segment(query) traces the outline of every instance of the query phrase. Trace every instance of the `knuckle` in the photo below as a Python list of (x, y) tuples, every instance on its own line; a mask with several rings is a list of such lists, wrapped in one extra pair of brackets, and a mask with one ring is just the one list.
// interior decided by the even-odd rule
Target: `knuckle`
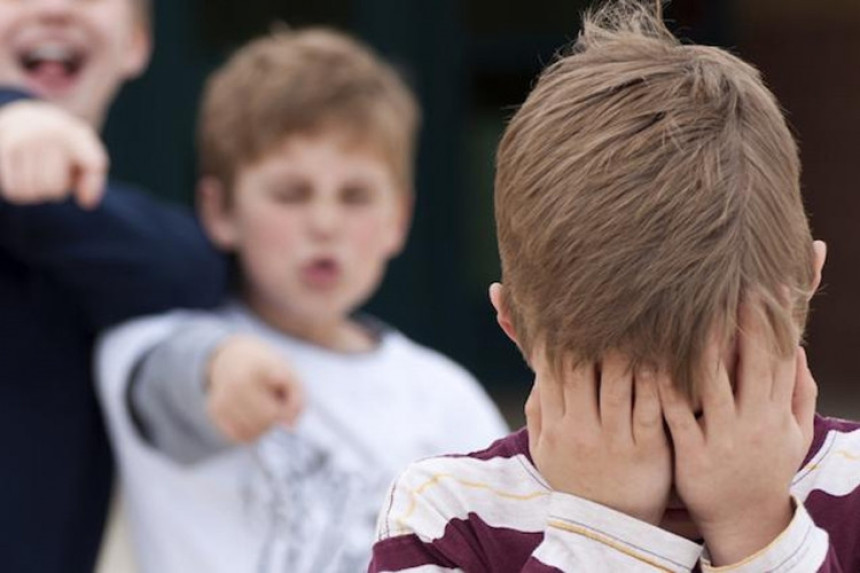
[(526, 402), (524, 408), (524, 412), (527, 418), (533, 418), (539, 414), (539, 407), (536, 400), (530, 397)]
[(658, 414), (649, 414), (641, 414), (636, 420), (638, 427), (643, 431), (650, 434), (659, 429), (662, 434), (663, 424), (663, 418)]
[(91, 161), (91, 166), (94, 171), (102, 172), (106, 172), (110, 165), (110, 160), (106, 154), (102, 151), (100, 151), (94, 155)]

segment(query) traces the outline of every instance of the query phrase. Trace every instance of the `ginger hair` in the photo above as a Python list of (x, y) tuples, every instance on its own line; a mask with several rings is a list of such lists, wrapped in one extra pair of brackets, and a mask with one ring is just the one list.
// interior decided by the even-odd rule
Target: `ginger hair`
[(325, 28), (310, 28), (296, 31), (281, 30), (253, 41), (241, 49), (210, 77), (205, 87), (198, 127), (198, 144), (201, 174), (218, 178), (229, 188), (240, 168), (252, 164), (292, 135), (315, 133), (330, 129), (345, 133), (357, 143), (372, 146), (389, 164), (397, 182), (404, 189), (411, 190), (417, 131), (420, 123), (420, 112), (416, 100), (394, 69), (379, 58), (365, 45), (347, 35)]

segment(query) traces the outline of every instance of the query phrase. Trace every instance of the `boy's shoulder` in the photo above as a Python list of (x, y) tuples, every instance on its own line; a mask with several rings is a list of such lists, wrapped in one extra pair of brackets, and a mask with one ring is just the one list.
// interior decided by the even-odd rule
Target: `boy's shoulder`
[(812, 443), (803, 465), (805, 467), (819, 465), (823, 461), (828, 459), (833, 455), (836, 444), (841, 444), (850, 449), (857, 449), (856, 453), (860, 456), (860, 421), (855, 421), (833, 417), (828, 417), (816, 414), (814, 421), (814, 431)]
[(468, 453), (430, 457), (411, 463), (395, 480), (389, 497), (380, 517), (380, 537), (394, 537), (405, 531), (437, 532), (440, 537), (451, 520), (482, 520), (488, 514), (499, 515), (503, 513), (493, 508), (494, 504), (538, 500), (550, 494), (549, 487), (533, 466), (528, 450), (528, 438), (526, 430), (522, 429), (497, 440), (484, 449)]
[(804, 462), (792, 483), (792, 492), (805, 502), (813, 515), (820, 509), (825, 509), (828, 514), (834, 509), (851, 505), (860, 509), (860, 423), (836, 418), (832, 418), (816, 415), (813, 442)]
[(546, 483), (539, 475), (533, 465), (528, 448), (528, 431), (524, 428), (494, 441), (485, 448), (467, 453), (454, 453), (425, 458), (411, 463), (398, 477), (394, 484), (394, 489), (411, 490), (410, 494), (418, 492), (419, 496), (434, 488), (446, 490), (461, 488), (474, 488), (477, 483), (488, 485), (506, 480), (506, 474), (520, 474), (524, 471), (531, 475), (530, 481), (545, 488)]
[(835, 417), (828, 417), (820, 415), (816, 415), (815, 422), (817, 434), (820, 430), (825, 432), (829, 431), (852, 432), (860, 428), (860, 421), (856, 420), (851, 420)]
[(528, 556), (541, 541), (551, 495), (551, 490), (531, 463), (528, 451), (528, 436), (524, 429), (496, 441), (486, 449), (467, 454), (429, 458), (411, 464), (394, 483), (379, 518), (375, 558), (383, 561), (408, 559), (412, 565), (428, 564), (427, 555), (442, 555), (464, 569), (507, 570), (511, 563), (525, 562)]
[(857, 535), (860, 530), (860, 422), (816, 416), (814, 441), (806, 460), (792, 483), (792, 492), (804, 505), (817, 526), (827, 531), (832, 547), (845, 571), (860, 571), (860, 551), (855, 551)]

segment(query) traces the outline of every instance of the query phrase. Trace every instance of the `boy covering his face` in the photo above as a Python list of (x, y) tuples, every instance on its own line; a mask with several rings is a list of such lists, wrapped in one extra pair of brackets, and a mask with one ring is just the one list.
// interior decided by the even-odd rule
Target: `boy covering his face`
[(799, 345), (810, 298), (818, 285), (826, 249), (812, 240), (800, 195), (798, 150), (777, 104), (754, 68), (718, 48), (680, 44), (650, 7), (632, 0), (618, 0), (587, 16), (574, 48), (547, 68), (507, 128), (498, 151), (495, 206), (504, 284), (490, 287), (500, 326), (519, 346), (536, 375), (526, 409), (528, 427), (472, 455), (424, 460), (410, 466), (395, 484), (380, 517), (371, 571), (691, 571), (860, 571), (856, 539), (860, 521), (860, 424), (815, 416), (816, 386)]

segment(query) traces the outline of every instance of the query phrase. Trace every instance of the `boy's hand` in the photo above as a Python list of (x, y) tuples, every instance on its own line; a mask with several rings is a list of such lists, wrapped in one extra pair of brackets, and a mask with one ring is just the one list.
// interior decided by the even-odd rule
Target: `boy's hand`
[(104, 191), (108, 162), (108, 158), (103, 145), (97, 135), (89, 125), (72, 115), (50, 104), (36, 101), (11, 103), (0, 110), (0, 196), (14, 204), (34, 204), (64, 200), (72, 194), (82, 208), (93, 208), (98, 204)]
[(788, 526), (793, 516), (789, 487), (810, 445), (817, 391), (802, 350), (787, 359), (779, 359), (768, 351), (765, 318), (748, 303), (740, 311), (736, 388), (734, 392), (717, 342), (711, 343), (705, 354), (705, 364), (712, 366), (701, 386), (703, 415), (698, 421), (687, 400), (667, 381), (659, 385), (664, 414), (669, 426), (675, 450), (675, 482), (677, 490), (705, 540), (715, 565), (726, 565), (738, 562), (766, 547)]
[(628, 362), (619, 356), (609, 356), (604, 360), (600, 375), (590, 363), (566, 373), (563, 380), (537, 381), (526, 405), (531, 453), (537, 467), (553, 489), (598, 503), (652, 524), (659, 523), (667, 503), (672, 478), (671, 455), (664, 427), (658, 392), (658, 374), (652, 371), (631, 372)]
[(251, 336), (239, 335), (228, 338), (216, 351), (211, 358), (208, 376), (208, 387), (207, 410), (216, 427), (231, 441), (237, 443), (251, 442), (277, 424), (292, 426), (303, 409), (304, 403), (303, 389), (282, 356), (261, 340)]

